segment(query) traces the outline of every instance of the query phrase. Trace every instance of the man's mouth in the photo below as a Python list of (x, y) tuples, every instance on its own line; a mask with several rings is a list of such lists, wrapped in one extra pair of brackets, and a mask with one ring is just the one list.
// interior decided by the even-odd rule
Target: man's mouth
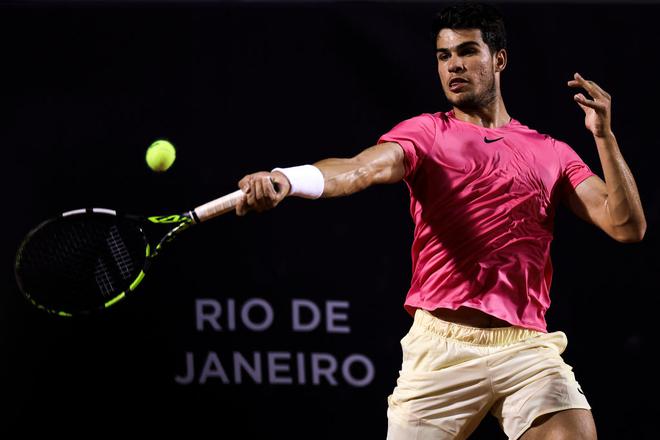
[(465, 78), (453, 78), (449, 81), (448, 86), (449, 90), (453, 92), (457, 92), (461, 90), (468, 82)]

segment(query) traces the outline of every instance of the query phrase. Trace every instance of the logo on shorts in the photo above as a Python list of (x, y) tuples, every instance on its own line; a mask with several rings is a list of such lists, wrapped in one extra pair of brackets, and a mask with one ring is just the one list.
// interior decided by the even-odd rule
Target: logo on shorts
[(579, 392), (584, 395), (585, 394), (579, 385), (577, 388), (578, 392)]

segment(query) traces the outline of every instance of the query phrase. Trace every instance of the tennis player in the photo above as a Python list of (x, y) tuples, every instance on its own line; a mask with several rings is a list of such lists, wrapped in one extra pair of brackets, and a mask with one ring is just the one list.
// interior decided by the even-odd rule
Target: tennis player
[[(502, 15), (490, 5), (464, 4), (444, 9), (434, 20), (438, 74), (444, 92), (452, 107), (450, 111), (419, 115), (397, 124), (374, 145), (351, 158), (322, 160), (317, 163), (249, 174), (238, 183), (247, 196), (237, 207), (237, 215), (274, 208), (288, 195), (309, 198), (347, 196), (373, 185), (405, 181), (410, 191), (410, 211), (415, 224), (412, 252), (412, 282), (404, 306), (414, 318), (410, 331), (402, 340), (403, 360), (397, 384), (388, 400), (388, 440), (466, 439), (488, 412), (494, 414), (509, 439), (596, 439), (596, 430), (589, 403), (571, 369), (560, 357), (568, 342), (563, 331), (548, 332), (544, 316), (549, 306), (552, 269), (550, 255), (554, 213), (562, 201), (579, 217), (601, 228), (609, 236), (622, 243), (641, 241), (647, 227), (635, 180), (622, 155), (611, 127), (611, 97), (600, 86), (576, 73), (566, 84), (577, 91), (573, 98), (585, 114), (585, 125), (594, 137), (605, 180), (594, 174), (568, 144), (529, 128), (508, 114), (500, 90), (500, 78), (507, 65), (506, 37)], [(279, 183), (279, 192), (275, 192), (272, 182)]]

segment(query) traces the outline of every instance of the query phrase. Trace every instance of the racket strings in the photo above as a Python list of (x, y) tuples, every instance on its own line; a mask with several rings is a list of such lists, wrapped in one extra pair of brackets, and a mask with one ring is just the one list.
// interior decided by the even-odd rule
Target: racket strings
[(134, 225), (121, 222), (119, 218), (107, 215), (80, 215), (61, 219), (44, 224), (35, 230), (21, 247), (17, 261), (16, 272), (22, 290), (33, 301), (48, 307), (84, 310), (102, 307), (105, 302), (125, 290), (138, 275), (146, 259), (145, 250), (146, 243), (141, 230)]
[(109, 297), (112, 293), (116, 289), (113, 282), (113, 279), (110, 274), (110, 271), (102, 258), (99, 258), (95, 267), (94, 276), (98, 287), (101, 293), (105, 297)]
[(119, 230), (115, 224), (110, 229), (106, 241), (109, 247), (110, 252), (118, 268), (123, 279), (127, 281), (133, 273), (134, 269), (133, 259), (126, 244), (122, 238)]

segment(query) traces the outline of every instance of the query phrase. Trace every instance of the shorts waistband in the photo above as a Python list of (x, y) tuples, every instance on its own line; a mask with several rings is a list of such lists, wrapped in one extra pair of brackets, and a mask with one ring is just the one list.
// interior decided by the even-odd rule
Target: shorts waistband
[(413, 326), (423, 329), (442, 337), (459, 341), (470, 344), (478, 345), (495, 346), (508, 345), (543, 334), (534, 330), (517, 327), (480, 328), (467, 326), (442, 320), (423, 309), (417, 309), (415, 313)]

